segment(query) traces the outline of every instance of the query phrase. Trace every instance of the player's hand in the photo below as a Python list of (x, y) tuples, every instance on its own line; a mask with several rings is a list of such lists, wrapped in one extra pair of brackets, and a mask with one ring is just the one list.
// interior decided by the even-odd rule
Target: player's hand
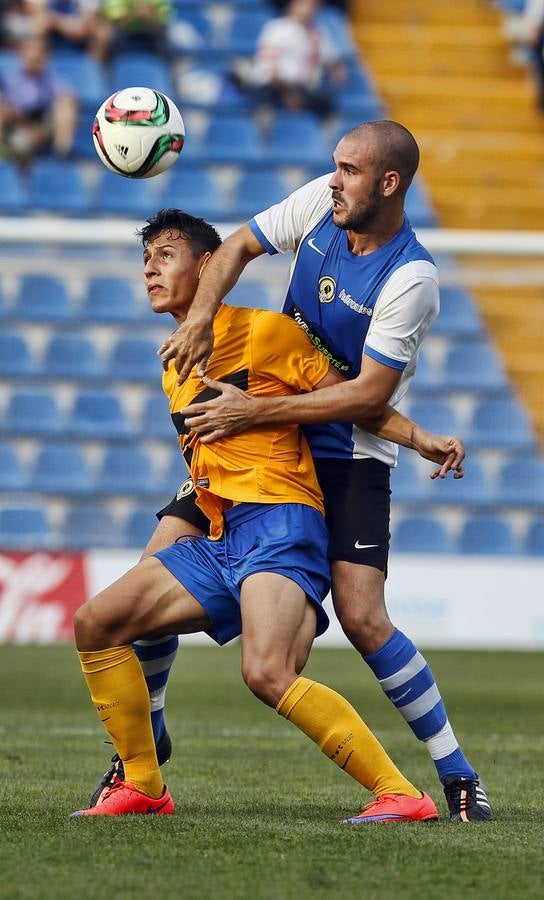
[(189, 318), (177, 328), (161, 346), (157, 352), (160, 356), (164, 370), (168, 369), (169, 362), (174, 359), (176, 371), (179, 373), (178, 384), (182, 384), (186, 379), (195, 365), (197, 366), (197, 374), (201, 376), (205, 373), (213, 348), (213, 333), (212, 320), (199, 318), (191, 320)]
[(416, 428), (414, 445), (420, 456), (440, 465), (430, 475), (431, 479), (445, 478), (449, 470), (453, 471), (455, 480), (464, 477), (464, 468), (462, 464), (465, 457), (465, 452), (462, 440), (458, 437), (437, 435), (420, 428)]
[(256, 399), (242, 390), (230, 384), (203, 377), (202, 381), (210, 388), (217, 391), (219, 395), (215, 398), (201, 403), (194, 403), (180, 411), (190, 431), (198, 435), (202, 444), (208, 444), (225, 437), (245, 431), (252, 426), (256, 403)]

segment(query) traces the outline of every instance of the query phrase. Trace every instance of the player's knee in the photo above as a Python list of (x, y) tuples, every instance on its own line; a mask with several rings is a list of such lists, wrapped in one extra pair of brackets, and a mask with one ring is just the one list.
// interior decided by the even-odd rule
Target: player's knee
[(367, 654), (372, 652), (384, 643), (393, 628), (383, 601), (379, 598), (374, 602), (358, 602), (352, 598), (351, 603), (342, 604), (336, 611), (343, 630), (350, 641), (361, 653)]
[(91, 600), (87, 602), (76, 611), (73, 622), (76, 643), (78, 650), (87, 651), (104, 649), (111, 646), (114, 646), (116, 642), (111, 632), (107, 627), (106, 623), (102, 621), (95, 608), (95, 604)]
[(284, 667), (279, 667), (267, 660), (254, 659), (244, 662), (242, 669), (242, 676), (250, 691), (260, 700), (267, 705), (275, 707), (286, 689), (282, 686), (285, 680), (285, 672)]

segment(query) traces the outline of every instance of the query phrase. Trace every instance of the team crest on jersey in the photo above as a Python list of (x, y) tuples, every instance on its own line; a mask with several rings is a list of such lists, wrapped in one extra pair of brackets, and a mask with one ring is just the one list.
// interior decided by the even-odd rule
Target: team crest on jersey
[(178, 490), (176, 495), (176, 499), (179, 500), (188, 495), (194, 491), (194, 484), (192, 478), (188, 478), (181, 484)]
[(324, 276), (320, 278), (318, 285), (319, 289), (319, 301), (322, 303), (329, 303), (333, 301), (335, 297), (336, 287), (336, 280), (330, 276)]

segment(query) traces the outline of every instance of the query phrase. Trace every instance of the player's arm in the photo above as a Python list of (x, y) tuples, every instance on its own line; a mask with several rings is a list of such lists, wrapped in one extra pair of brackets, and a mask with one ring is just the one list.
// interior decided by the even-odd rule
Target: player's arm
[(246, 224), (230, 235), (214, 253), (202, 273), (197, 290), (185, 322), (175, 330), (159, 349), (163, 367), (167, 370), (169, 361), (174, 359), (176, 369), (179, 373), (179, 384), (187, 378), (194, 366), (198, 365), (199, 374), (204, 372), (213, 348), (213, 336), (212, 323), (222, 299), (232, 289), (246, 265), (251, 261), (264, 253), (265, 249)]

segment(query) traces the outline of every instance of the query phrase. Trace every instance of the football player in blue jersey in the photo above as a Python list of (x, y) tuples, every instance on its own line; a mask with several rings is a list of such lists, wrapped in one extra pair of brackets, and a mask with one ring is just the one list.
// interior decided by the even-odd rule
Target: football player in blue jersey
[(361, 420), (380, 420), (387, 403), (397, 406), (406, 393), (416, 367), (419, 347), (439, 311), (438, 273), (431, 256), (417, 240), (404, 211), (405, 195), (419, 164), (419, 150), (413, 135), (397, 122), (379, 121), (360, 124), (343, 137), (334, 151), (334, 174), (317, 178), (237, 230), (217, 250), (202, 276), (188, 319), (160, 348), (164, 366), (174, 358), (181, 383), (196, 364), (203, 374), (211, 352), (210, 325), (222, 298), (229, 292), (248, 263), (264, 253), (291, 252), (295, 254), (284, 308), (347, 378), (344, 382), (308, 395), (272, 398), (251, 397), (233, 387), (211, 383), (221, 396), (185, 411), (189, 425), (205, 443), (256, 426), (297, 422), (305, 426), (325, 498), (333, 574), (332, 592), (335, 610), (346, 635), (377, 677), (383, 690), (430, 753), (445, 791), (452, 820), (466, 822), (491, 820), (490, 805), (478, 775), (459, 747), (431, 669), (409, 638), (391, 623), (383, 595), (389, 547), (390, 469), (396, 462), (396, 447), (351, 424)]

